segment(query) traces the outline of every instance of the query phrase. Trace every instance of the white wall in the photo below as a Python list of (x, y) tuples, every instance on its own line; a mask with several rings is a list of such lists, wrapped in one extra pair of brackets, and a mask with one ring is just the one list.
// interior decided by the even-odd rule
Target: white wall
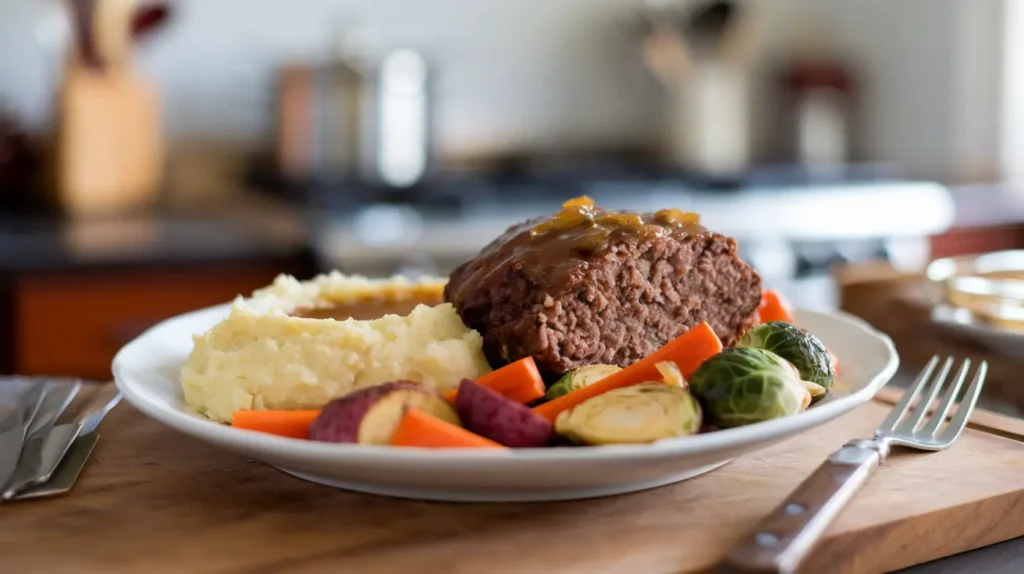
[[(165, 92), (166, 124), (171, 134), (254, 140), (263, 136), (267, 127), (272, 69), (290, 57), (319, 57), (327, 52), (334, 29), (346, 22), (357, 22), (364, 41), (373, 46), (415, 45), (433, 52), (440, 65), (439, 115), (441, 148), (450, 153), (475, 153), (514, 146), (549, 147), (575, 142), (642, 142), (653, 136), (658, 126), (658, 93), (644, 73), (618, 23), (645, 0), (300, 0), (177, 0), (175, 22), (143, 52), (141, 65)], [(918, 175), (954, 179), (991, 170), (999, 154), (1001, 21), (1003, 0), (756, 0), (764, 34), (760, 56), (767, 62), (786, 51), (799, 19), (812, 11), (824, 15), (835, 41), (857, 60), (866, 74), (865, 114), (860, 129), (873, 158), (896, 161)], [(5, 96), (38, 127), (50, 108), (44, 61), (31, 35), (40, 0), (0, 0), (0, 96)], [(755, 103), (763, 120), (772, 110), (759, 98)]]
[[(657, 126), (650, 112), (657, 100), (651, 85), (636, 63), (628, 39), (616, 23), (642, 0), (435, 0), (411, 2), (404, 0), (309, 0), (295, 1), (213, 0), (178, 0), (174, 24), (145, 50), (141, 66), (163, 89), (170, 134), (260, 138), (268, 120), (273, 66), (290, 58), (319, 58), (328, 54), (335, 31), (345, 24), (356, 28), (364, 44), (377, 47), (412, 45), (433, 53), (440, 67), (439, 93), (441, 132), (445, 148), (470, 149), (561, 140), (641, 140)], [(46, 113), (47, 102), (40, 61), (31, 33), (37, 0), (1, 0), (0, 13), (0, 94), (6, 94), (37, 124)]]

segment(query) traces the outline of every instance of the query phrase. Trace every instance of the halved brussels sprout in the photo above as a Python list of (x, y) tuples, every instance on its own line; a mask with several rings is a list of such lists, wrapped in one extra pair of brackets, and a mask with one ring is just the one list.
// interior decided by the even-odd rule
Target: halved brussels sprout
[(615, 365), (596, 364), (581, 367), (567, 373), (548, 389), (545, 395), (545, 400), (552, 400), (596, 382), (622, 369)]
[(705, 361), (689, 379), (691, 391), (702, 400), (709, 423), (722, 427), (735, 427), (792, 415), (805, 410), (811, 402), (813, 397), (825, 393), (824, 387), (812, 382), (802, 380), (794, 366), (773, 352), (759, 348), (738, 347), (725, 350)]
[(764, 349), (772, 352), (789, 362), (798, 370), (801, 379), (815, 383), (825, 388), (826, 392), (830, 389), (835, 377), (835, 369), (831, 356), (822, 342), (814, 335), (790, 323), (779, 321), (772, 321), (752, 327), (740, 340), (736, 346)]
[(653, 381), (609, 391), (594, 397), (559, 415), (556, 420), (555, 431), (577, 443), (590, 445), (647, 443), (666, 438), (695, 434), (701, 427), (701, 411), (699, 403), (691, 394), (679, 387)]
[(656, 368), (662, 376), (665, 384), (676, 386), (684, 389), (688, 389), (688, 384), (677, 364), (672, 361), (662, 361), (655, 364)]

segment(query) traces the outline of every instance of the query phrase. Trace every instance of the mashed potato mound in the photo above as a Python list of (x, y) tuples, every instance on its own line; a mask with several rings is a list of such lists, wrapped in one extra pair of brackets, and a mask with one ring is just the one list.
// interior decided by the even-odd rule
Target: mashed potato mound
[(331, 400), (359, 388), (396, 380), (408, 380), (443, 391), (455, 388), (463, 378), (477, 378), (491, 370), (482, 352), (482, 337), (464, 325), (452, 305), (418, 306), (407, 316), (388, 315), (370, 321), (299, 318), (288, 315), (296, 310), (378, 297), (391, 300), (425, 289), (436, 289), (438, 281), (414, 283), (398, 279), (375, 280), (332, 273), (303, 283), (286, 276), (279, 277), (270, 287), (255, 292), (251, 300), (236, 299), (228, 317), (207, 332), (194, 337), (195, 347), (181, 371), (181, 383), (187, 407), (216, 421), (228, 422), (235, 410), (287, 410), (320, 408)]

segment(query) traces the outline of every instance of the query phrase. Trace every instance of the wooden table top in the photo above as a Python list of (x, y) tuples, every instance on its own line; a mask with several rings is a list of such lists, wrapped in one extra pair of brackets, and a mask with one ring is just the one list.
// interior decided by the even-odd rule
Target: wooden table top
[[(169, 429), (123, 403), (109, 415), (92, 459), (73, 491), (65, 497), (0, 505), (0, 555), (4, 572), (148, 572), (230, 573), (241, 572), (555, 572), (635, 572), (694, 571), (693, 565), (710, 565), (851, 433), (869, 432), (888, 409), (874, 403), (817, 430), (813, 438), (794, 439), (739, 459), (717, 471), (686, 482), (634, 494), (576, 502), (519, 504), (454, 504), (398, 500), (337, 490), (301, 481), (275, 469), (220, 450)], [(970, 516), (1002, 513), (1024, 495), (1024, 490), (1006, 490), (1007, 475), (1024, 473), (1024, 442), (970, 430), (960, 451), (892, 458), (883, 478), (872, 482), (830, 531), (819, 561), (851, 565), (841, 572), (867, 572), (875, 562), (849, 558), (880, 539), (900, 547), (916, 541), (910, 550), (887, 554), (885, 563), (900, 566), (1006, 539), (1010, 530), (1024, 526), (1002, 517), (997, 528)], [(966, 489), (948, 480), (931, 486), (938, 477), (971, 477), (971, 467), (978, 471)], [(914, 522), (891, 522), (911, 514)], [(971, 506), (984, 498), (986, 507)]]

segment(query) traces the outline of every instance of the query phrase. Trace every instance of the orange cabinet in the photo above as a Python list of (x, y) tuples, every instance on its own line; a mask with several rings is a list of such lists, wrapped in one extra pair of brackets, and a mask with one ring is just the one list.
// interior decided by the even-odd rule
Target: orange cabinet
[(181, 313), (229, 301), (239, 294), (248, 295), (254, 289), (267, 285), (282, 269), (279, 265), (259, 264), (230, 264), (212, 268), (166, 268), (26, 274), (13, 277), (8, 287), (11, 321), (9, 332), (13, 339), (13, 349), (6, 351), (12, 364), (8, 369), (26, 375), (65, 375), (104, 379), (110, 377), (110, 363), (120, 347), (157, 322)]

